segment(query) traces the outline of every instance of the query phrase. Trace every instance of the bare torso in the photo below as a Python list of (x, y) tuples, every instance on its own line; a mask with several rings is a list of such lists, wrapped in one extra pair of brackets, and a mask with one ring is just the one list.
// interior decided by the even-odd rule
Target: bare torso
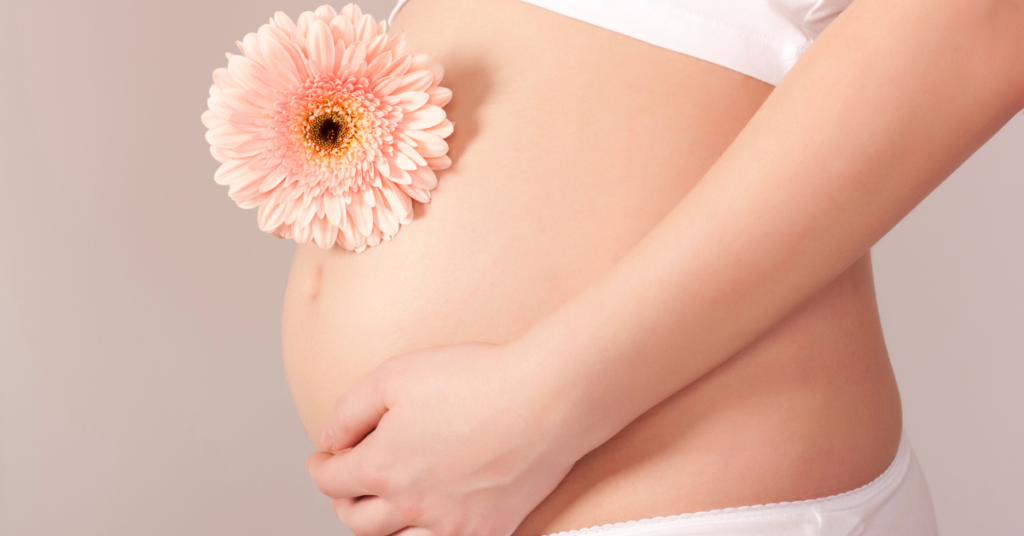
[[(325, 251), (312, 244), (298, 247), (286, 293), (283, 323), (285, 367), (300, 417), (315, 444), (337, 397), (389, 356), (420, 348), (475, 341), (510, 341), (593, 282), (682, 199), (720, 155), (769, 94), (772, 86), (731, 70), (576, 21), (516, 0), (412, 0), (395, 22), (415, 50), (429, 54), (447, 69), (443, 84), (455, 93), (446, 110), (456, 126), (450, 141), (453, 167), (441, 173), (431, 204), (416, 206), (416, 219), (391, 241), (357, 254), (336, 248)], [(880, 474), (896, 454), (901, 426), (899, 397), (881, 333), (868, 254), (731, 360), (657, 406), (579, 462), (564, 481), (522, 524), (516, 534), (534, 535), (622, 521), (735, 506), (815, 498), (857, 488)]]

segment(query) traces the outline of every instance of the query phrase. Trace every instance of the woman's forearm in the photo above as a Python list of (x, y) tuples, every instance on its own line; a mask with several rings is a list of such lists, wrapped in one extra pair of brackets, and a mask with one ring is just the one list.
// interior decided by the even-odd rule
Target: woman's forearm
[(858, 0), (825, 31), (780, 84), (725, 153), (675, 209), (595, 285), (540, 322), (515, 343), (547, 393), (537, 401), (560, 418), (580, 455), (604, 442), (633, 419), (743, 349), (861, 256), (1024, 106), (1024, 2), (976, 0)]

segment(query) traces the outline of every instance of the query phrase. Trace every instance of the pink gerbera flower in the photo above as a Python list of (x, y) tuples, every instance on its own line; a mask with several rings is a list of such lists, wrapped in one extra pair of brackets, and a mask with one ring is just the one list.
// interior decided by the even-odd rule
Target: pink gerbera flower
[(450, 166), (445, 139), (454, 130), (442, 107), (451, 99), (451, 91), (439, 86), (444, 70), (423, 54), (411, 55), (401, 34), (392, 38), (386, 35), (386, 21), (378, 22), (351, 3), (338, 13), (328, 4), (300, 16), (297, 24), (280, 11), (267, 23), (238, 43), (243, 55), (228, 54), (228, 67), (214, 70), (208, 110), (202, 116), (213, 156), (222, 164), (214, 176), (217, 183), (229, 186), (229, 196), (242, 208), (258, 207), (258, 224), (262, 230), (303, 244), (312, 241), (324, 249), (337, 243), (349, 250), (361, 251), (389, 239), (413, 219), (412, 199), (426, 203), (437, 182), (434, 171)]

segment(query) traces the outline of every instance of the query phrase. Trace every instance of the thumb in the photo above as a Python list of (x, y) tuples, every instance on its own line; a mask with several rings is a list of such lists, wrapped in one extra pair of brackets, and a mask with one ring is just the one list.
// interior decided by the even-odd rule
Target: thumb
[(325, 451), (338, 451), (353, 447), (374, 429), (387, 410), (382, 397), (377, 374), (372, 374), (357, 383), (337, 400), (335, 408), (322, 433), (321, 446)]

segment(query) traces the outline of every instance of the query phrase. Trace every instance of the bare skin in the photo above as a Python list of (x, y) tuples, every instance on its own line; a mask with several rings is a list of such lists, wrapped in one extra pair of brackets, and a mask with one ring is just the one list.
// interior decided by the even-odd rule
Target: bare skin
[[(417, 349), (471, 342), (508, 343), (596, 282), (682, 200), (709, 170), (772, 91), (774, 87), (726, 68), (663, 49), (517, 1), (412, 0), (397, 19), (392, 33), (404, 30), (411, 45), (446, 67), (444, 83), (455, 94), (446, 111), (457, 126), (450, 142), (454, 166), (441, 174), (431, 204), (416, 207), (416, 219), (389, 242), (360, 254), (308, 245), (298, 247), (287, 289), (283, 322), (285, 363), (296, 406), (313, 443), (320, 448), (320, 434), (339, 396), (390, 356)], [(868, 253), (863, 255), (749, 346), (658, 405), (579, 461), (558, 487), (522, 522), (516, 534), (535, 535), (622, 521), (728, 507), (815, 498), (853, 489), (876, 478), (894, 458), (901, 428), (899, 397), (881, 332)], [(530, 41), (522, 41), (519, 28), (532, 27)]]

